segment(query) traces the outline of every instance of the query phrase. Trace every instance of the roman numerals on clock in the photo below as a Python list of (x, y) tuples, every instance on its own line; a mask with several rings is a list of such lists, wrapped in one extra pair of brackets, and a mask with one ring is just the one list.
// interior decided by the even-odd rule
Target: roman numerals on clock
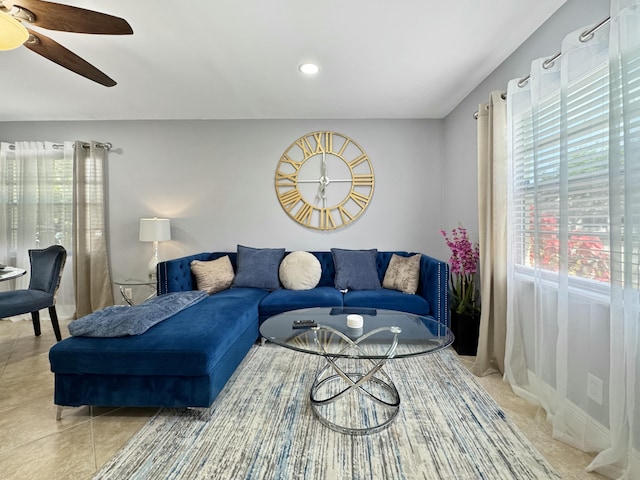
[(282, 155), (276, 168), (275, 181), (276, 194), (283, 209), (293, 220), (305, 227), (321, 230), (332, 230), (346, 226), (358, 218), (368, 206), (372, 198), (375, 184), (373, 169), (368, 155), (354, 140), (340, 133), (328, 131), (317, 131), (302, 136), (293, 142)]

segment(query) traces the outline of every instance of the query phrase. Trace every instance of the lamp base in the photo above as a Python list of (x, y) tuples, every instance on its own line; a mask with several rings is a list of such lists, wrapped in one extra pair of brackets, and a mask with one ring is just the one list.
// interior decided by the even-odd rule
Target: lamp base
[(148, 264), (148, 273), (149, 279), (156, 280), (157, 265), (159, 261), (158, 258), (158, 242), (154, 240), (153, 245), (153, 255), (150, 260)]

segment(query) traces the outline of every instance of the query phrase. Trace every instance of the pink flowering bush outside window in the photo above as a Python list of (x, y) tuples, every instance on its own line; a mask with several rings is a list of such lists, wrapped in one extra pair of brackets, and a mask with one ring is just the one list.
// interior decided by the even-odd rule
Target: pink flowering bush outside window
[(452, 310), (459, 314), (476, 314), (480, 312), (480, 303), (479, 292), (475, 280), (477, 270), (479, 261), (479, 245), (470, 243), (467, 231), (464, 227), (460, 226), (453, 229), (449, 235), (443, 230), (440, 232), (443, 236), (451, 252), (449, 260), (452, 299), (451, 306)]
[[(597, 234), (575, 231), (570, 233), (567, 240), (568, 274), (572, 276), (608, 283), (610, 279), (610, 254), (604, 243)], [(560, 265), (560, 245), (558, 219), (551, 215), (541, 215), (539, 222), (538, 244), (535, 243), (535, 238), (532, 234), (529, 249), (529, 266), (537, 266), (543, 269), (558, 272)], [(532, 213), (531, 228), (533, 233), (535, 225)]]

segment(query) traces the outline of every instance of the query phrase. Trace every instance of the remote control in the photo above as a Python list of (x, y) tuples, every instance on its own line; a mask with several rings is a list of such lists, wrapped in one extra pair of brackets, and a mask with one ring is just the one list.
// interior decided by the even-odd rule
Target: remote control
[(317, 326), (316, 322), (313, 320), (294, 320), (292, 326), (295, 329), (305, 328), (309, 328)]

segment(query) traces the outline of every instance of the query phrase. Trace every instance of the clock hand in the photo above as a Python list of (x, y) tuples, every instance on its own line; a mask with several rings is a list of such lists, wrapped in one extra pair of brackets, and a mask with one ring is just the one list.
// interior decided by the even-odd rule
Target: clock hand
[(326, 177), (327, 172), (326, 155), (324, 151), (322, 153), (321, 172), (321, 176), (319, 180), (320, 185), (315, 199), (316, 205), (322, 198), (322, 207), (326, 208), (327, 199), (326, 196), (326, 187), (330, 180)]
[(329, 177), (327, 177), (327, 160), (325, 152), (323, 150), (322, 155), (322, 177), (319, 182), (322, 184), (322, 208), (327, 208), (327, 185), (329, 185)]
[(318, 201), (322, 198), (323, 208), (326, 208), (326, 188), (327, 182), (325, 181), (326, 177), (321, 177), (320, 182), (319, 188), (315, 198), (315, 202), (317, 205)]
[(323, 150), (322, 155), (321, 176), (324, 177), (328, 176), (327, 175), (327, 167), (325, 153)]
[(327, 174), (326, 154), (323, 150), (322, 155), (322, 170), (321, 187), (321, 191), (323, 204), (323, 208), (326, 208), (327, 201), (326, 192), (326, 186), (328, 185), (329, 181)]

